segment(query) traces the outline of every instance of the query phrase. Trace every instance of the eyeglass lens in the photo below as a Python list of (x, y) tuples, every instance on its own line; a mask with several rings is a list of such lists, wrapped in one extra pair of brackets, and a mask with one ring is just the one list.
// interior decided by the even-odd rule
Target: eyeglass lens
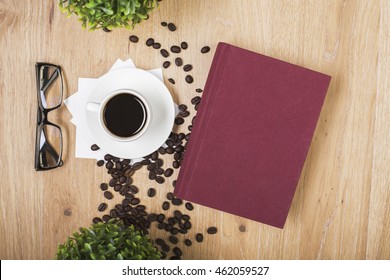
[(46, 109), (50, 109), (56, 107), (61, 104), (62, 100), (62, 78), (61, 80), (59, 69), (55, 67), (47, 65), (44, 65), (39, 68), (40, 74), (40, 79), (39, 83), (41, 99), (41, 105)]
[(59, 165), (60, 161), (60, 156), (57, 151), (61, 151), (62, 143), (62, 137), (60, 129), (58, 127), (48, 124), (44, 124), (41, 128), (39, 140), (39, 164), (41, 168), (49, 168), (54, 167)]

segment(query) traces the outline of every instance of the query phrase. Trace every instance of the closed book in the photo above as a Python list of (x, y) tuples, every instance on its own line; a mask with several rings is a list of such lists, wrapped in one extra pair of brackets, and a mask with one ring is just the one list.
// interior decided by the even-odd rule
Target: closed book
[(277, 227), (283, 228), (302, 170), (330, 81), (330, 76), (286, 62), (224, 43), (219, 43), (213, 59), (186, 152), (177, 181), (174, 193), (177, 197), (199, 204)]

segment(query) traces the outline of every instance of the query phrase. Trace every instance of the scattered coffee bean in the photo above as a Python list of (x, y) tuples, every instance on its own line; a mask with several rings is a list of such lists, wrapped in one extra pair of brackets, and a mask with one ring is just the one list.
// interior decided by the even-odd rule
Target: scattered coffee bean
[(161, 55), (166, 58), (169, 56), (169, 52), (165, 49), (161, 49), (160, 52)]
[(162, 239), (158, 238), (155, 240), (157, 245), (161, 246), (165, 245), (165, 241)]
[(166, 152), (164, 148), (162, 147), (161, 146), (158, 150), (158, 152), (162, 155), (166, 154)]
[(179, 229), (173, 227), (170, 232), (172, 235), (177, 235), (179, 233)]
[(156, 180), (157, 183), (162, 184), (166, 181), (165, 180), (163, 177), (160, 176), (157, 176), (155, 180)]
[(97, 166), (101, 167), (102, 166), (104, 165), (104, 160), (100, 160), (98, 161), (97, 162)]
[(172, 204), (178, 206), (182, 204), (183, 202), (181, 199), (177, 198), (173, 198), (172, 200)]
[(167, 22), (161, 22), (161, 24), (164, 28), (165, 27), (168, 25)]
[(213, 227), (209, 227), (207, 230), (207, 233), (210, 234), (216, 234), (217, 232), (217, 228), (212, 226)]
[(181, 48), (178, 46), (175, 45), (170, 48), (170, 49), (172, 53), (180, 53), (181, 52)]
[(110, 216), (114, 218), (118, 217), (118, 213), (116, 209), (111, 209), (110, 212)]
[(113, 168), (114, 164), (112, 163), (114, 162), (108, 161), (105, 166), (106, 166), (107, 169), (109, 169)]
[(185, 78), (185, 81), (190, 84), (193, 83), (193, 77), (191, 75), (187, 75)]
[(155, 163), (150, 163), (147, 168), (148, 171), (150, 171), (154, 170), (157, 166), (157, 164)]
[(191, 125), (189, 125), (188, 128), (189, 131), (192, 131), (193, 126)]
[(190, 221), (186, 221), (184, 224), (185, 228), (187, 229), (191, 229), (192, 225)]
[(153, 213), (152, 213), (148, 215), (148, 219), (150, 222), (158, 220), (157, 219), (157, 214)]
[(198, 233), (197, 235), (196, 233), (196, 238), (197, 242), (202, 242), (204, 238), (203, 234), (202, 233)]
[(166, 197), (168, 200), (172, 200), (174, 197), (173, 193), (172, 192), (168, 192), (166, 196)]
[(164, 170), (161, 168), (157, 168), (153, 171), (158, 175), (160, 175), (164, 174)]
[(169, 168), (165, 170), (164, 175), (166, 177), (170, 177), (173, 173), (173, 169), (171, 168)]
[(150, 197), (154, 197), (156, 194), (156, 190), (153, 188), (149, 188), (147, 195)]
[(185, 208), (190, 211), (191, 211), (195, 208), (193, 206), (190, 202), (186, 202), (185, 204)]
[(122, 186), (123, 185), (117, 184), (114, 186), (114, 191), (119, 192)]
[(202, 93), (204, 91), (200, 88), (197, 88), (196, 91), (198, 93)]
[(142, 164), (138, 162), (134, 164), (132, 168), (135, 172), (136, 171), (142, 168)]
[(146, 45), (150, 47), (151, 46), (154, 44), (154, 39), (152, 38), (150, 38), (146, 40)]
[(175, 80), (173, 78), (169, 78), (168, 80), (171, 84), (175, 84)]
[(137, 187), (134, 185), (130, 185), (129, 187), (129, 191), (134, 194), (137, 194), (139, 191), (138, 187)]
[(210, 47), (206, 46), (205, 46), (201, 48), (201, 53), (203, 53), (204, 54), (209, 52), (210, 51)]
[(100, 149), (98, 145), (94, 144), (91, 146), (91, 149), (92, 151), (96, 151)]
[(175, 59), (175, 62), (176, 66), (180, 67), (181, 66), (183, 65), (183, 61), (182, 58), (178, 57)]
[(192, 98), (191, 101), (192, 104), (195, 105), (200, 103), (201, 99), (199, 96), (196, 96)]
[(130, 41), (134, 43), (136, 43), (140, 40), (139, 39), (136, 35), (131, 35), (129, 38)]
[(190, 216), (186, 214), (184, 214), (183, 213), (182, 218), (184, 221), (189, 221), (190, 220)]
[(191, 71), (193, 68), (194, 67), (190, 64), (186, 64), (183, 68), (184, 71), (187, 72)]
[(105, 215), (102, 217), (103, 221), (107, 223), (111, 218), (111, 216), (109, 215)]
[(184, 242), (186, 246), (191, 246), (192, 245), (192, 241), (188, 239), (184, 239), (186, 240)]
[(181, 43), (181, 48), (184, 50), (188, 48), (188, 43), (184, 41), (184, 42)]
[(130, 204), (132, 205), (136, 205), (140, 203), (140, 199), (138, 198), (133, 198), (132, 200), (131, 198)]
[(104, 193), (104, 197), (109, 200), (111, 200), (113, 197), (112, 193), (109, 191), (105, 191)]
[(241, 232), (245, 232), (246, 231), (246, 227), (244, 225), (240, 225), (239, 228), (240, 233)]
[(108, 161), (112, 160), (113, 158), (113, 156), (109, 154), (106, 154), (104, 157), (105, 160)]
[(180, 111), (185, 111), (189, 108), (184, 104), (180, 104), (178, 107)]
[(182, 256), (182, 252), (180, 248), (176, 247), (173, 249), (173, 251), (176, 255), (177, 256), (179, 257)]
[(102, 191), (106, 191), (108, 188), (108, 187), (107, 183), (102, 183), (100, 184), (100, 188)]
[(162, 250), (165, 252), (169, 252), (170, 250), (170, 246), (166, 244), (165, 243), (162, 247)]
[(174, 161), (172, 164), (172, 166), (176, 169), (180, 167), (180, 163), (178, 161)]
[(164, 221), (165, 217), (165, 215), (163, 214), (159, 214), (157, 217), (157, 221), (160, 223), (162, 223)]
[(97, 217), (94, 217), (96, 218), (92, 218), (94, 219), (92, 220), (94, 224), (101, 222), (103, 222), (101, 218)]
[(156, 151), (151, 154), (151, 159), (155, 161), (156, 160), (158, 159), (158, 152)]
[(157, 167), (161, 167), (163, 164), (163, 160), (159, 158), (154, 162), (157, 164)]
[(165, 69), (169, 67), (171, 63), (169, 61), (165, 61), (163, 64), (163, 66)]
[(172, 244), (176, 244), (180, 241), (179, 240), (176, 236), (171, 236), (170, 235), (169, 240)]
[(178, 180), (174, 180), (172, 183), (172, 184), (175, 189), (176, 185), (176, 181)]
[(167, 210), (168, 210), (170, 205), (169, 202), (165, 201), (164, 201), (162, 205), (162, 209), (166, 211)]
[(190, 112), (188, 111), (181, 111), (183, 112), (179, 112), (179, 115), (184, 118), (189, 116), (190, 114)]
[(176, 30), (176, 26), (172, 23), (169, 23), (168, 25), (168, 29), (173, 32), (174, 31)]
[(176, 117), (175, 119), (175, 123), (176, 125), (180, 125), (184, 123), (184, 119), (180, 117)]
[(161, 254), (161, 259), (166, 259), (167, 255), (165, 252), (160, 252)]
[(174, 149), (172, 147), (169, 147), (165, 148), (166, 153), (169, 154), (173, 154), (174, 153)]
[(160, 49), (161, 48), (161, 44), (157, 42), (153, 43), (152, 47), (155, 49)]

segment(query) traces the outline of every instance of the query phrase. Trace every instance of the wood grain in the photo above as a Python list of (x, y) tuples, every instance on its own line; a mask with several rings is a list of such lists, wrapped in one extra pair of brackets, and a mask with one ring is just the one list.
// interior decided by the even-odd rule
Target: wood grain
[[(0, 0), (0, 179), (0, 259), (54, 259), (57, 245), (80, 226), (88, 226), (93, 218), (99, 214), (96, 207), (105, 199), (98, 186), (109, 179), (103, 168), (98, 168), (94, 160), (75, 159), (75, 128), (70, 122), (71, 116), (65, 107), (50, 114), (50, 119), (63, 127), (65, 140), (64, 167), (48, 172), (35, 172), (33, 167), (36, 112), (35, 74), (34, 65), (38, 60), (59, 64), (63, 68), (67, 97), (76, 91), (78, 77), (98, 77), (106, 72), (116, 59), (132, 58), (138, 67), (148, 69), (160, 67), (164, 60), (157, 51), (145, 46), (144, 41), (151, 36), (165, 46), (187, 41), (190, 48), (181, 54), (185, 63), (193, 63), (195, 82), (191, 85), (185, 84), (183, 71), (173, 65), (164, 71), (165, 80), (176, 102), (189, 104), (196, 88), (204, 86), (215, 48), (220, 40), (329, 74), (333, 77), (291, 208), (285, 228), (281, 230), (198, 205), (192, 214), (194, 228), (189, 236), (193, 240), (195, 232), (205, 232), (207, 226), (216, 225), (220, 232), (214, 236), (206, 236), (204, 243), (183, 249), (185, 259), (390, 259), (390, 80), (390, 1), (244, 1), (222, 0), (211, 1), (165, 0), (149, 19), (131, 31), (123, 29), (109, 33), (83, 30), (75, 17), (68, 19), (58, 10), (57, 1), (22, 1)], [(144, 170), (136, 175), (135, 184), (141, 188), (141, 198), (152, 212), (160, 210), (166, 192), (170, 190), (177, 173), (158, 189), (158, 196), (154, 199), (147, 198), (146, 189), (153, 185)], [(160, 26), (161, 21), (172, 21), (179, 27), (175, 33)], [(140, 44), (129, 43), (128, 38), (132, 33), (140, 37)], [(199, 49), (208, 44), (212, 50), (208, 55), (201, 55)], [(152, 229), (151, 236), (167, 236), (162, 232)], [(177, 82), (171, 86), (166, 80), (172, 76)], [(117, 197), (108, 204), (112, 206), (121, 199)], [(164, 157), (167, 166), (171, 164), (171, 159)]]

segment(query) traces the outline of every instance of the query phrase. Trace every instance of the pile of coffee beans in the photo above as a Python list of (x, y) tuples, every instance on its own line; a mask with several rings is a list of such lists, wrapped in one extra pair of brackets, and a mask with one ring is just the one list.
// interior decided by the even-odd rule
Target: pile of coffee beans
[[(93, 218), (94, 223), (103, 221), (107, 222), (111, 219), (121, 219), (127, 226), (132, 225), (145, 234), (149, 234), (149, 230), (155, 224), (157, 229), (169, 233), (167, 240), (160, 238), (154, 238), (156, 246), (162, 254), (162, 259), (181, 259), (183, 254), (180, 248), (180, 235), (186, 235), (182, 243), (188, 247), (192, 246), (191, 235), (197, 243), (203, 242), (205, 236), (201, 233), (190, 233), (193, 227), (190, 212), (194, 210), (194, 205), (174, 196), (172, 191), (167, 192), (163, 201), (156, 203), (161, 205), (161, 212), (150, 212), (141, 200), (140, 189), (134, 185), (133, 177), (136, 171), (146, 168), (150, 180), (158, 185), (165, 183), (167, 178), (171, 177), (181, 165), (185, 155), (195, 117), (193, 117), (187, 132), (176, 133), (180, 126), (185, 123), (185, 119), (191, 115), (187, 105), (181, 104), (179, 108), (179, 112), (175, 119), (175, 127), (163, 146), (137, 163), (133, 163), (128, 159), (121, 159), (108, 154), (101, 160), (96, 161), (98, 167), (104, 166), (111, 177), (108, 183), (101, 183), (99, 187), (103, 193), (105, 199), (110, 200), (114, 198), (114, 194), (121, 196), (121, 203), (116, 204), (113, 209), (108, 209), (107, 203), (103, 202), (99, 204), (98, 211), (102, 212), (103, 216)], [(170, 57), (170, 53), (179, 54), (184, 50), (188, 49), (188, 43), (184, 41), (179, 44), (170, 46), (170, 48), (162, 48), (161, 44), (151, 37), (145, 41), (146, 46), (159, 50), (162, 57), (166, 59)], [(188, 63), (183, 66), (183, 61), (182, 57), (175, 57), (173, 61), (166, 60), (161, 64), (165, 69), (174, 63), (178, 68), (182, 66), (185, 73), (192, 72), (193, 65)], [(145, 194), (150, 198), (156, 198), (157, 191), (155, 187), (145, 188)], [(171, 155), (173, 159), (171, 167), (167, 167), (160, 155)], [(173, 23), (161, 22), (162, 26), (173, 32), (178, 28)], [(196, 112), (201, 100), (201, 96), (195, 96), (191, 101)], [(217, 228), (212, 226), (205, 229), (208, 234), (217, 234)], [(135, 35), (131, 35), (128, 40), (133, 43), (139, 43), (139, 38)], [(194, 83), (194, 78), (187, 74), (184, 80), (189, 84)], [(210, 47), (206, 46), (199, 51), (203, 54), (210, 52)], [(99, 150), (98, 145), (92, 145), (91, 149), (95, 151)], [(168, 78), (169, 83), (175, 84), (174, 78)], [(202, 93), (203, 89), (197, 88), (196, 93)], [(173, 180), (172, 187), (174, 188), (177, 180)], [(187, 213), (183, 212), (183, 205)]]

